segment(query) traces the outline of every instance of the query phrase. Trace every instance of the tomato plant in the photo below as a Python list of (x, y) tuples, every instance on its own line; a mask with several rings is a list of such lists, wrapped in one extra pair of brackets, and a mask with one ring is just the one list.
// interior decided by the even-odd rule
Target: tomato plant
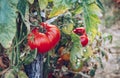
[[(8, 0), (10, 1), (5, 0), (1, 0), (0, 3), (0, 17), (2, 17), (0, 20), (0, 52), (7, 57), (7, 63), (3, 60), (1, 56), (0, 57), (0, 67), (4, 69), (0, 70), (4, 74), (0, 74), (1, 77), (10, 78), (8, 77), (15, 78), (13, 77), (30, 78), (45, 78), (49, 77), (64, 78), (64, 77), (73, 78), (80, 72), (84, 72), (83, 68), (87, 68), (91, 67), (92, 68), (88, 70), (89, 74), (88, 73), (85, 75), (90, 75), (90, 71), (96, 70), (95, 65), (97, 64), (90, 64), (93, 57), (102, 66), (102, 63), (101, 58), (95, 54), (100, 53), (107, 58), (107, 54), (101, 50), (101, 46), (103, 41), (104, 41), (102, 36), (98, 30), (98, 25), (100, 22), (99, 14), (102, 14), (102, 11), (103, 7), (101, 1), (97, 0), (42, 0)], [(92, 46), (96, 41), (96, 46)], [(99, 39), (95, 38), (99, 36)]]

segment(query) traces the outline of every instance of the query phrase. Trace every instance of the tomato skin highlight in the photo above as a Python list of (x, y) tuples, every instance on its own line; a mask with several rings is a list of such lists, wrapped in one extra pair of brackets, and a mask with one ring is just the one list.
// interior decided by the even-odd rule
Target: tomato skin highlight
[(46, 23), (41, 23), (40, 25), (47, 30), (45, 31), (47, 32), (43, 33), (39, 32), (39, 28), (37, 28), (37, 27), (32, 30), (30, 34), (29, 32), (27, 39), (28, 39), (28, 45), (32, 50), (36, 48), (38, 49), (38, 53), (45, 53), (54, 48), (60, 40), (60, 30), (54, 25), (50, 25)]

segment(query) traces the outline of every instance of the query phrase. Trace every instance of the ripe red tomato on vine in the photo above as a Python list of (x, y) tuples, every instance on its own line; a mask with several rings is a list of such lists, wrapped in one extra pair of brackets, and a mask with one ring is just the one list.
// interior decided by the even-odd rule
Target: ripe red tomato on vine
[(88, 43), (88, 38), (84, 27), (79, 27), (75, 29), (74, 28), (73, 32), (78, 35), (80, 36), (80, 40), (83, 47), (85, 47)]
[(29, 33), (27, 38), (28, 40), (28, 45), (32, 50), (36, 48), (38, 49), (38, 53), (43, 53), (47, 52), (56, 46), (57, 44), (60, 40), (60, 30), (54, 25), (50, 25), (46, 23), (44, 23), (44, 22), (39, 24), (45, 29), (45, 33), (39, 32), (39, 28), (35, 28), (30, 32), (32, 33)]

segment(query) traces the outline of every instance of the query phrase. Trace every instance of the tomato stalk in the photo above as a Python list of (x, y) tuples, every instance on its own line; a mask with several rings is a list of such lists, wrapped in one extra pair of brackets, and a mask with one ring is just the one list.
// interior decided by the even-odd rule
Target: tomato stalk
[[(37, 54), (37, 56), (35, 60), (31, 63), (28, 65), (23, 66), (25, 67), (25, 71), (29, 78), (43, 78), (43, 62), (44, 54)], [(42, 22), (42, 19), (40, 13), (41, 11), (39, 7), (40, 7), (39, 4), (38, 0), (34, 0), (36, 10), (37, 10), (38, 21), (41, 22)], [(38, 28), (41, 29), (41, 27)]]

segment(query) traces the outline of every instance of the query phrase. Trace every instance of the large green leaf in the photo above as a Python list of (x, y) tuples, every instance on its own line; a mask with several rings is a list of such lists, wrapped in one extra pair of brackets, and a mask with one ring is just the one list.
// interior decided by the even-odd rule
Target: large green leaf
[(41, 10), (45, 9), (46, 8), (48, 4), (48, 0), (39, 0), (39, 5)]
[(80, 45), (80, 40), (79, 36), (73, 33), (72, 32), (71, 36), (73, 44), (72, 47), (70, 54), (70, 62), (73, 70), (78, 71), (81, 69), (82, 65), (82, 59), (81, 61), (83, 53), (82, 49)]
[(4, 46), (2, 47), (9, 48), (10, 47), (13, 39), (15, 35), (16, 29), (16, 24), (17, 12), (16, 14), (17, 8), (16, 8), (18, 1), (19, 0), (0, 0), (0, 43)]
[(86, 30), (88, 34), (89, 32), (90, 38), (90, 40), (93, 41), (98, 32), (98, 25), (100, 22), (100, 20), (98, 16), (101, 14), (101, 10), (99, 8), (95, 3), (89, 4), (88, 4), (84, 2), (83, 3), (84, 18), (84, 22), (86, 26)]

